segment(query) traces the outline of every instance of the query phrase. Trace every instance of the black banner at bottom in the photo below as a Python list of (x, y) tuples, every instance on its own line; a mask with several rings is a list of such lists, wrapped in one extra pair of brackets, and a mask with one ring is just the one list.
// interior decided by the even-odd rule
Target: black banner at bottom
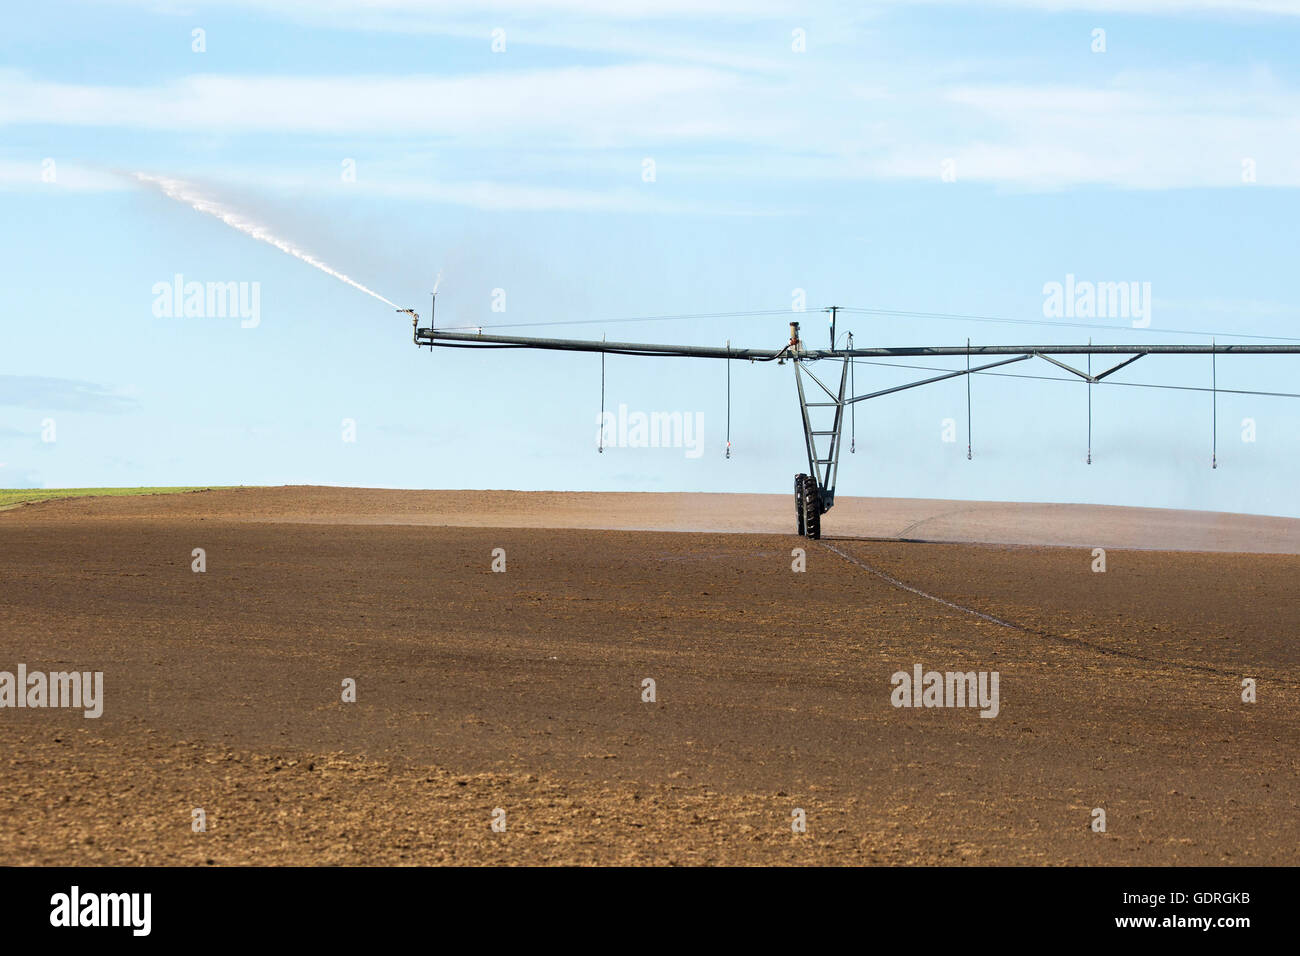
[(750, 938), (770, 945), (786, 933), (809, 939), (846, 933), (850, 940), (898, 940), (918, 945), (976, 945), (980, 940), (1132, 938), (1146, 943), (1202, 940), (1229, 946), (1284, 932), (1291, 921), (1291, 870), (1257, 868), (965, 869), (505, 869), (255, 868), (0, 868), (0, 912), (6, 941), (34, 937), (53, 943), (115, 940), (126, 945), (197, 940), (212, 944), (283, 939), (297, 945), (420, 939), (435, 943), (486, 930), (485, 940), (594, 937), (610, 944), (655, 941), (680, 945), (716, 935), (732, 946)]

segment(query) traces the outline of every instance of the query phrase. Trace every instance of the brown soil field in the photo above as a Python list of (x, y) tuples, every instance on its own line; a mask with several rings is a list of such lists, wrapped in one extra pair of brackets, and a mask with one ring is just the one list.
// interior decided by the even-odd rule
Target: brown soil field
[[(105, 702), (98, 720), (71, 709), (0, 708), (0, 862), (8, 864), (1295, 864), (1300, 861), (1300, 567), (1295, 521), (1064, 506), (843, 499), (825, 519), (823, 542), (796, 539), (788, 497), (393, 491), (297, 487), (43, 502), (0, 513), (0, 671), (103, 671)], [(891, 675), (923, 670), (998, 672), (1001, 710), (990, 720), (972, 708), (894, 708)], [(1242, 702), (1242, 679), (1257, 681), (1258, 702)], [(1107, 547), (1105, 573), (1093, 573), (1093, 547)], [(806, 572), (792, 571), (792, 548), (806, 550)], [(191, 570), (193, 548), (206, 550), (206, 572)], [(505, 549), (506, 573), (491, 571), (496, 548)], [(356, 681), (356, 702), (341, 700), (344, 680)], [(1106, 832), (1091, 829), (1095, 808), (1106, 811)], [(643, 679), (655, 680), (656, 701), (643, 701)], [(193, 832), (194, 809), (205, 811), (207, 831)], [(806, 833), (791, 830), (796, 809), (806, 814)], [(492, 830), (495, 810), (505, 811), (506, 832)]]

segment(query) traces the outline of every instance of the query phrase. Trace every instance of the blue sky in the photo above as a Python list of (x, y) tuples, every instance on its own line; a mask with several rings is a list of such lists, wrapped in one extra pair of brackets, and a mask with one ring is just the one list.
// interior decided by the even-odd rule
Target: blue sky
[[(725, 368), (718, 362), (610, 357), (606, 385), (608, 407), (702, 415), (705, 451), (595, 447), (601, 364), (597, 355), (414, 349), (408, 321), (383, 303), (140, 182), (133, 173), (169, 178), (423, 316), (440, 273), (439, 325), (541, 324), (532, 334), (781, 347), (792, 317), (821, 345), (825, 305), (944, 314), (944, 318), (854, 313), (842, 322), (862, 345), (1205, 341), (1251, 335), (1300, 338), (1295, 259), (1300, 208), (1300, 1), (1046, 0), (831, 4), (666, 1), (447, 2), (48, 2), (9, 13), (0, 41), (0, 323), (0, 486), (324, 483), (374, 486), (784, 492), (804, 466), (791, 368), (733, 364), (732, 459), (724, 460)], [(1115, 386), (1094, 389), (1093, 465), (1088, 466), (1084, 385), (979, 376), (974, 380), (974, 460), (965, 460), (966, 392), (962, 379), (859, 405), (856, 450), (841, 466), (839, 494), (1092, 502), (1299, 515), (1300, 401), (1221, 394), (1218, 470), (1210, 470), (1210, 395)], [(1151, 283), (1151, 327), (1138, 331), (1124, 314), (1079, 320), (1097, 328), (1034, 327), (953, 316), (1043, 320), (1045, 283), (1080, 281)], [(259, 317), (155, 315), (156, 286), (184, 282), (257, 284)], [(1219, 360), (1220, 387), (1300, 392), (1300, 357)], [(1141, 360), (1116, 381), (1209, 386), (1209, 358)], [(635, 316), (790, 310), (802, 289), (809, 314), (624, 322)], [(927, 373), (860, 365), (859, 392)], [(1056, 376), (1039, 360), (1010, 370)]]

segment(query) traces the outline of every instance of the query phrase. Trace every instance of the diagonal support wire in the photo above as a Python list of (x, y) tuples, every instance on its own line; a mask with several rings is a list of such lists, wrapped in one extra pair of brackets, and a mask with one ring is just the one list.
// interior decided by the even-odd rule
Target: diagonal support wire
[(971, 384), (972, 380), (971, 367), (970, 338), (967, 340), (966, 363), (967, 410), (968, 428), (968, 440), (967, 459), (972, 461), (972, 423)]
[(846, 403), (854, 403), (945, 380), (960, 376), (979, 372), (1029, 359), (1033, 355), (1028, 354), (968, 369), (961, 369), (926, 379), (877, 391), (872, 393), (847, 399)]
[[(725, 458), (729, 460), (731, 456), (731, 361), (729, 358), (726, 363), (726, 386), (727, 390), (726, 401), (726, 441)], [(729, 353), (730, 351), (730, 340), (728, 340), (726, 346)]]
[(1090, 384), (1094, 384), (1135, 362), (1148, 353), (1139, 353), (1103, 372), (1093, 375), (1091, 371), (1091, 363), (1092, 353), (1088, 352), (1088, 371), (1082, 371), (1073, 367), (1066, 363), (1040, 352), (1034, 352), (1033, 355), (1061, 368), (1077, 376)]
[(1093, 377), (1093, 382), (1098, 382), (1144, 357), (1144, 353), (1139, 353), (1111, 368)]
[[(851, 433), (850, 454), (855, 454), (856, 438), (856, 405), (850, 405), (851, 425)], [(850, 364), (849, 366), (850, 378), (849, 390), (851, 395), (856, 391), (855, 382), (855, 360), (851, 355), (848, 360)], [(853, 349), (853, 332), (848, 332), (848, 348), (851, 353)]]
[(827, 395), (833, 400), (837, 400), (837, 394), (821, 381), (810, 369), (805, 366), (803, 370), (816, 384), (820, 386)]
[[(598, 433), (598, 453), (603, 453), (603, 437), (605, 425), (605, 398), (606, 376), (606, 353), (601, 351), (601, 408), (600, 423)], [(604, 335), (601, 340), (604, 341)]]

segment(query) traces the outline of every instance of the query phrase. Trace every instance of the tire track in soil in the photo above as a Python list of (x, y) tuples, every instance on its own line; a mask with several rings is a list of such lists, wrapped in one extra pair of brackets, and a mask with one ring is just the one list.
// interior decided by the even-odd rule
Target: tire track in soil
[[(1233, 678), (1235, 673), (1214, 666), (1159, 658), (1104, 646), (1078, 638), (1069, 637), (1007, 620), (927, 592), (898, 579), (831, 545), (819, 540), (820, 545), (850, 563), (881, 579), (896, 588), (996, 625), (1014, 630), (1060, 644), (1082, 648), (1101, 654), (1146, 663), (1160, 664), (1173, 668)], [(1274, 676), (1269, 680), (1293, 686), (1300, 686), (1300, 681)]]

